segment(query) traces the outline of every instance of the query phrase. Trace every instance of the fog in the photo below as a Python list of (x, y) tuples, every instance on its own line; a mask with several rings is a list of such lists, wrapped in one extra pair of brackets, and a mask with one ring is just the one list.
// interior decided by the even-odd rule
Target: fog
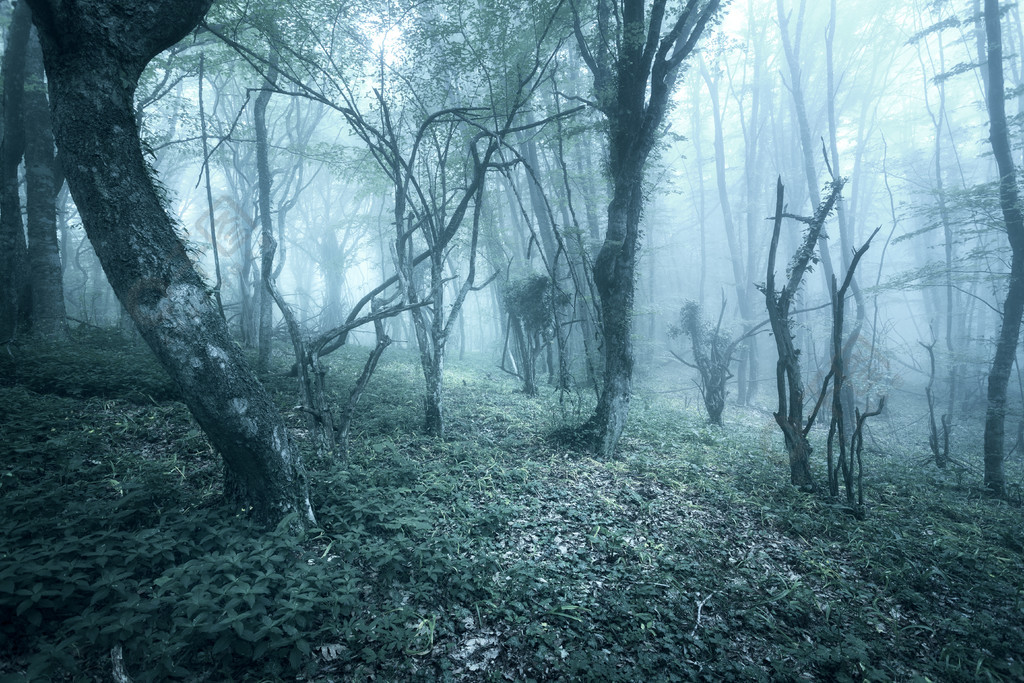
[[(385, 320), (396, 348), (419, 349), (414, 315), (451, 333), (442, 355), (485, 363), (528, 379), (525, 364), (535, 365), (539, 383), (598, 395), (602, 362), (599, 303), (591, 271), (606, 234), (610, 188), (605, 119), (593, 106), (593, 77), (573, 35), (572, 18), (545, 2), (527, 19), (497, 3), (401, 12), (389, 3), (369, 3), (360, 10), (278, 8), (233, 24), (232, 9), (215, 7), (207, 26), (150, 64), (136, 95), (138, 117), (152, 169), (196, 265), (219, 298), (230, 329), (243, 346), (257, 346), (261, 299), (261, 233), (255, 109), (264, 92), (271, 183), (270, 222), (277, 244), (272, 277), (307, 338), (341, 326), (372, 289), (398, 274), (401, 286), (378, 292), (381, 306), (422, 305)], [(931, 376), (927, 347), (934, 351), (936, 411), (980, 425), (1011, 258), (997, 191), (999, 175), (988, 138), (986, 43), (980, 3), (740, 1), (730, 3), (681, 67), (646, 175), (632, 327), (638, 385), (701, 400), (691, 340), (680, 328), (683, 305), (695, 301), (706, 320), (730, 340), (767, 321), (764, 293), (777, 179), (785, 186), (786, 213), (810, 217), (835, 177), (847, 182), (795, 302), (793, 324), (809, 394), (816, 394), (831, 364), (830, 274), (841, 282), (855, 251), (879, 228), (857, 269), (847, 301), (847, 379), (859, 403), (889, 396), (889, 410), (924, 412), (923, 391)], [(61, 194), (59, 231), (68, 317), (85, 324), (130, 326), (99, 267), (67, 190)], [(737, 347), (727, 388), (729, 404), (776, 411), (776, 349), (767, 324)], [(1011, 145), (1020, 154), (1024, 31), (1016, 5), (1002, 12), (1003, 51)], [(515, 335), (513, 291), (538, 273), (555, 277), (553, 317)], [(806, 225), (788, 218), (782, 226), (776, 271), (782, 279)], [(1008, 401), (1007, 431), (1020, 433), (1022, 394), (1015, 373)], [(277, 353), (287, 355), (289, 334), (278, 306), (272, 311)], [(373, 347), (374, 326), (367, 322), (344, 341)], [(506, 130), (485, 163), (479, 158), (481, 137)], [(412, 263), (414, 255), (433, 250), (441, 256)]]
[(1017, 357), (1024, 306), (1024, 225), (1019, 178), (1024, 146), (1024, 26), (1017, 5), (995, 0), (360, 0), (212, 2), (208, 0), (24, 0), (0, 4), (0, 465), (0, 679), (6, 680), (1024, 680), (1022, 481), (1024, 477), (1024, 382)]

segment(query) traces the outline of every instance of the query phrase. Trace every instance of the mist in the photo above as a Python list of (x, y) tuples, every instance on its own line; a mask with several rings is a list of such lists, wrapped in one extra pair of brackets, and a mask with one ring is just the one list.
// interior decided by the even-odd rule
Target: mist
[[(272, 650), (277, 662), (263, 673), (424, 678), (955, 678), (984, 670), (999, 679), (1021, 674), (1020, 643), (986, 642), (984, 667), (962, 627), (898, 586), (932, 596), (956, 594), (971, 583), (935, 545), (921, 566), (942, 566), (943, 587), (927, 593), (899, 550), (880, 560), (857, 531), (904, 539), (907, 521), (990, 525), (942, 531), (958, 557), (1010, 555), (970, 608), (1019, 633), (1020, 506), (1024, 472), (1024, 379), (1017, 344), (1024, 312), (1024, 218), (1018, 202), (1024, 136), (1024, 22), (1016, 5), (993, 1), (384, 0), (357, 3), (141, 3), (91, 0), (80, 7), (40, 0), (4, 4), (3, 126), (0, 146), (0, 339), (7, 350), (1, 387), (11, 452), (10, 516), (34, 525), (28, 500), (72, 495), (67, 472), (98, 467), (94, 483), (103, 493), (82, 494), (94, 519), (151, 484), (169, 503), (152, 504), (186, 526), (204, 514), (213, 524), (249, 524), (224, 537), (295, 545), (286, 554), (325, 574), (300, 576), (349, 596), (329, 609), (313, 597), (317, 636), (299, 637), (292, 613), (231, 643), (213, 631), (191, 660), (177, 630), (174, 650), (148, 670), (140, 633), (75, 624), (72, 606), (48, 608), (39, 591), (17, 582), (22, 601), (9, 609), (0, 601), (0, 632), (27, 614), (35, 635), (23, 637), (0, 673), (65, 672), (73, 678), (100, 667), (95, 656), (69, 652), (60, 662), (29, 653), (50, 643), (100, 642), (117, 680), (178, 674), (230, 677)], [(685, 508), (708, 511), (723, 537), (680, 524), (707, 555), (739, 547), (736, 557), (718, 558), (723, 574), (683, 590), (654, 556), (696, 553), (657, 522)], [(752, 528), (779, 540), (765, 576), (779, 576), (806, 536), (825, 543), (836, 528), (845, 562), (835, 581), (805, 565), (778, 585), (739, 575), (758, 556)], [(741, 624), (752, 639), (766, 628), (780, 639), (726, 647), (726, 605), (782, 610), (783, 598), (809, 585), (807, 612), (793, 629)], [(515, 595), (516, 569), (572, 584), (525, 533), (538, 519), (551, 534), (545, 548), (578, 546), (587, 590), (541, 599), (548, 578)], [(603, 565), (629, 555), (632, 587), (650, 568), (652, 595), (631, 595), (623, 613), (656, 630), (651, 659), (632, 625), (617, 636)], [(381, 629), (413, 631), (366, 653), (377, 633), (333, 630), (361, 601), (406, 619)], [(864, 604), (887, 604), (874, 623), (844, 611), (836, 634), (805, 636), (845, 584)], [(649, 605), (686, 598), (687, 618), (658, 632)], [(549, 621), (588, 619), (597, 641), (573, 631), (549, 637)], [(399, 552), (396, 544), (428, 531), (440, 549)], [(609, 523), (634, 551), (596, 551)], [(375, 587), (345, 590), (325, 561)], [(240, 659), (212, 664), (204, 653), (232, 649)], [(435, 595), (452, 566), (467, 578)], [(757, 652), (732, 669), (728, 648)], [(683, 655), (664, 633), (690, 632)], [(836, 649), (797, 652), (794, 643), (830, 643)], [(79, 504), (54, 498), (50, 519)], [(697, 635), (704, 627), (725, 639), (711, 647)], [(851, 568), (893, 562), (882, 576)], [(712, 596), (730, 596), (704, 617)]]

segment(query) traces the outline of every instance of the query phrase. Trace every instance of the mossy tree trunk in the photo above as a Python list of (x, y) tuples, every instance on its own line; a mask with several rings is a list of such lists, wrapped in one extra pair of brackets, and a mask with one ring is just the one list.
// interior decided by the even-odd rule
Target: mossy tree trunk
[(281, 415), (230, 336), (205, 283), (194, 268), (160, 200), (143, 158), (132, 100), (138, 79), (149, 60), (191, 32), (211, 5), (209, 0), (130, 2), (126, 0), (88, 0), (57, 4), (39, 0), (29, 0), (40, 37), (49, 85), (54, 131), (67, 180), (87, 233), (113, 289), (152, 350), (180, 388), (183, 398), (226, 464), (226, 494), (262, 524), (275, 524), (290, 513), (297, 513), (296, 525), (314, 522), (304, 470), (296, 452), (291, 447)]
[(595, 263), (594, 279), (600, 298), (603, 325), (604, 357), (603, 385), (595, 414), (592, 419), (595, 430), (595, 444), (597, 452), (604, 457), (612, 457), (625, 427), (630, 402), (634, 361), (632, 326), (640, 216), (642, 211), (643, 169), (635, 163), (628, 166), (620, 164), (613, 173), (613, 195), (608, 212), (608, 226), (605, 240)]
[[(784, 214), (784, 187), (780, 178), (777, 183), (776, 204), (772, 236), (769, 250), (765, 285), (759, 287), (764, 295), (772, 332), (778, 354), (776, 369), (776, 381), (778, 409), (773, 415), (783, 433), (790, 464), (791, 485), (813, 490), (814, 483), (810, 468), (810, 457), (812, 449), (807, 436), (814, 422), (816, 411), (805, 421), (804, 414), (804, 390), (799, 351), (796, 347), (792, 327), (791, 306), (812, 260), (826, 221), (838, 201), (845, 181), (841, 179), (833, 182), (828, 197), (824, 199), (810, 218)], [(785, 216), (809, 225), (802, 241), (787, 270), (787, 279), (781, 288), (776, 287), (776, 262), (782, 223)]]
[[(634, 356), (631, 336), (643, 198), (644, 168), (658, 137), (682, 62), (692, 53), (701, 34), (719, 10), (719, 0), (688, 0), (674, 18), (665, 16), (670, 11), (666, 0), (653, 0), (649, 9), (646, 0), (625, 0), (620, 3), (596, 0), (594, 21), (584, 22), (577, 8), (573, 5), (575, 34), (582, 57), (593, 77), (593, 98), (607, 120), (608, 170), (612, 194), (608, 209), (606, 234), (594, 265), (594, 280), (601, 301), (604, 347), (603, 385), (595, 413), (588, 424), (596, 452), (603, 457), (612, 457), (626, 424), (630, 402)], [(584, 23), (597, 27), (589, 36)]]

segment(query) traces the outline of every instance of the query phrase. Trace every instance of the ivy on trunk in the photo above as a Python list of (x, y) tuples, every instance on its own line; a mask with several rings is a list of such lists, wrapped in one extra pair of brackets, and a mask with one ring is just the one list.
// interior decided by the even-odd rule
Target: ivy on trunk
[[(796, 347), (792, 328), (791, 305), (814, 256), (816, 245), (823, 232), (824, 224), (839, 199), (844, 183), (842, 179), (832, 182), (828, 196), (817, 208), (812, 217), (793, 216), (784, 212), (785, 191), (780, 177), (777, 183), (776, 206), (769, 252), (765, 285), (759, 287), (765, 297), (767, 310), (778, 354), (776, 370), (778, 407), (774, 417), (784, 435), (785, 445), (789, 458), (791, 484), (802, 488), (813, 489), (814, 484), (810, 469), (810, 456), (812, 449), (807, 437), (814, 422), (818, 408), (805, 421), (804, 414), (804, 390), (799, 351)], [(801, 244), (790, 263), (785, 284), (779, 290), (776, 286), (775, 266), (783, 219), (787, 217), (795, 219), (808, 225)]]
[(572, 2), (575, 35), (582, 56), (593, 77), (593, 94), (595, 105), (607, 119), (608, 172), (612, 196), (607, 213), (607, 232), (594, 264), (594, 281), (599, 294), (603, 325), (604, 353), (603, 385), (596, 410), (587, 426), (597, 453), (607, 458), (613, 455), (626, 424), (631, 394), (634, 357), (631, 337), (637, 261), (643, 205), (644, 169), (658, 137), (681, 64), (693, 51), (700, 36), (719, 11), (720, 0), (688, 0), (675, 17), (666, 17), (668, 0), (654, 0), (648, 13), (646, 0), (626, 0), (621, 3), (597, 0), (593, 20), (585, 24), (579, 3)]

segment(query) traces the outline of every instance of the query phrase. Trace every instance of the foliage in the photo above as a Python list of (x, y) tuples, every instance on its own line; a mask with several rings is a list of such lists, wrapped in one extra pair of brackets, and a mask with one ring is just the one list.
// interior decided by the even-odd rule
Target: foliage
[(721, 315), (715, 327), (704, 318), (700, 305), (693, 301), (686, 301), (680, 312), (678, 325), (673, 325), (669, 331), (670, 337), (675, 338), (685, 335), (690, 338), (694, 361), (693, 365), (676, 356), (676, 358), (698, 370), (701, 380), (699, 387), (711, 423), (721, 425), (727, 392), (725, 384), (733, 376), (730, 369), (733, 354), (737, 344), (721, 330)]
[[(909, 425), (894, 419), (921, 406), (905, 406), (880, 418), (865, 446), (874, 505), (862, 523), (825, 499), (801, 493), (778, 481), (786, 460), (770, 417), (738, 410), (725, 429), (705, 425), (697, 414), (662, 394), (639, 392), (633, 402), (634, 427), (621, 443), (622, 460), (601, 462), (543, 436), (558, 420), (557, 396), (523, 399), (513, 381), (489, 376), (485, 360), (450, 368), (452, 426), (447, 441), (414, 436), (419, 402), (416, 357), (399, 349), (383, 361), (353, 427), (349, 463), (310, 462), (320, 528), (298, 538), (283, 531), (257, 536), (245, 520), (218, 504), (218, 461), (180, 404), (48, 393), (9, 383), (0, 388), (0, 444), (0, 669), (5, 681), (108, 678), (111, 647), (122, 645), (127, 670), (137, 681), (170, 679), (589, 680), (924, 680), (1014, 680), (1024, 675), (1022, 511), (959, 482), (965, 471), (920, 470), (918, 453), (904, 451)], [(122, 345), (106, 344), (107, 356), (134, 359), (105, 370), (127, 386), (145, 365)], [(342, 348), (329, 378), (351, 378), (365, 351)], [(85, 346), (64, 365), (68, 384), (92, 371)], [(292, 379), (272, 380), (283, 403), (291, 400)], [(301, 444), (303, 416), (292, 412), (288, 420)]]
[(34, 340), (24, 346), (9, 347), (7, 353), (0, 353), (0, 385), (19, 385), (40, 393), (71, 397), (121, 399), (138, 403), (170, 400), (178, 397), (178, 390), (140, 338), (128, 344), (119, 332), (88, 328), (84, 325), (75, 330), (71, 342), (53, 342)]
[(524, 393), (533, 396), (538, 392), (536, 377), (536, 358), (553, 339), (555, 325), (555, 300), (553, 283), (549, 275), (535, 274), (523, 278), (509, 282), (504, 293), (505, 308), (508, 314), (508, 327), (514, 341), (511, 349), (518, 365), (516, 374), (524, 380)]
[(554, 301), (552, 281), (548, 275), (535, 274), (524, 278), (510, 282), (504, 296), (506, 309), (510, 315), (521, 320), (525, 332), (532, 335), (539, 334), (548, 339), (552, 333)]

